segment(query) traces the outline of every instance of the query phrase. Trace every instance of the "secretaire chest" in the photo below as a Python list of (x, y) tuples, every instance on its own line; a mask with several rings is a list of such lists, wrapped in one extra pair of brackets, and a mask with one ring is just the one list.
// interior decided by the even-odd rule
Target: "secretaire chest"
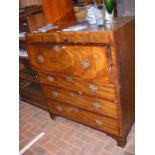
[(126, 141), (126, 137), (131, 126), (134, 121), (134, 19), (130, 18), (117, 19), (116, 23), (109, 28), (104, 27), (100, 28), (94, 25), (85, 24), (86, 28), (80, 31), (62, 31), (70, 26), (76, 26), (76, 23), (72, 22), (61, 23), (57, 25), (58, 27), (45, 33), (28, 34), (26, 38), (28, 42), (27, 49), (31, 65), (32, 65), (33, 69), (37, 71), (42, 88), (43, 91), (46, 98), (46, 103), (52, 117), (55, 115), (61, 116), (97, 129), (110, 135), (117, 139), (119, 145), (124, 145)]

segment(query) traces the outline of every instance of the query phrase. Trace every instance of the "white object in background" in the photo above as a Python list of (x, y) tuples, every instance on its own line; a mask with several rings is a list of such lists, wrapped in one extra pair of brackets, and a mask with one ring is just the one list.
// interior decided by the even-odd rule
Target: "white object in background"
[(95, 17), (96, 10), (95, 5), (90, 5), (90, 7), (88, 9), (86, 19), (89, 24), (96, 24), (96, 15)]
[(27, 51), (23, 49), (19, 49), (19, 56), (28, 57)]
[(37, 29), (38, 30), (33, 31), (33, 33), (36, 33), (43, 32), (41, 33), (46, 32), (49, 30), (58, 28), (59, 27), (52, 24), (48, 23), (50, 24), (47, 24), (47, 25)]
[(20, 32), (19, 34), (19, 38), (25, 38), (25, 36), (26, 32)]
[(77, 26), (72, 26), (62, 30), (63, 31), (77, 31), (82, 30), (88, 27), (85, 25), (75, 25)]
[(99, 26), (103, 26), (104, 24), (104, 11), (105, 10), (96, 8), (95, 17), (96, 15), (96, 24)]
[(108, 9), (105, 9), (105, 19), (106, 23), (112, 23), (113, 21), (114, 11), (113, 9), (112, 13), (110, 13), (106, 10)]
[(41, 133), (37, 136), (30, 142), (22, 149), (20, 150), (19, 155), (21, 155), (26, 151), (35, 143), (46, 133), (43, 132)]

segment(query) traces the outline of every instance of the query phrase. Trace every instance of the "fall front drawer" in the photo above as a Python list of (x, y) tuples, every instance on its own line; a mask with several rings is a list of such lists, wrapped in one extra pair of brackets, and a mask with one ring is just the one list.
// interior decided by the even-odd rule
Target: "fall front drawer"
[(110, 56), (104, 46), (86, 46), (64, 45), (54, 45), (56, 46), (48, 45), (40, 45), (42, 46), (29, 45), (28, 47), (27, 45), (27, 50), (32, 52), (28, 52), (31, 63), (35, 69), (42, 70), (49, 72), (59, 73), (64, 74), (72, 75), (78, 77), (85, 80), (89, 80), (106, 81), (110, 80), (110, 71), (109, 69), (111, 64), (110, 63)]
[(117, 104), (112, 102), (111, 102), (96, 98), (90, 96), (82, 95), (81, 94), (70, 91), (66, 91), (61, 89), (56, 89), (56, 88), (44, 85), (43, 88), (44, 93), (46, 96), (46, 97), (50, 98), (59, 102), (66, 103), (77, 107), (80, 108), (91, 111), (96, 113), (105, 115), (110, 117), (117, 118), (118, 118), (117, 108)]
[(106, 117), (82, 110), (77, 108), (73, 106), (69, 106), (66, 104), (59, 103), (49, 99), (47, 101), (50, 113), (53, 113), (67, 118), (75, 121), (92, 127), (115, 135), (119, 135), (119, 129), (118, 120), (113, 119)]
[(83, 92), (87, 94), (89, 94), (93, 96), (99, 96), (99, 97), (115, 101), (117, 97), (116, 96), (115, 88), (114, 85), (108, 82), (106, 82), (103, 84), (98, 85), (98, 84), (86, 82), (80, 79), (81, 78), (76, 78), (72, 76), (64, 75), (47, 74), (39, 72), (38, 71), (39, 78), (41, 83), (50, 85), (52, 86), (61, 88), (69, 90), (74, 91), (81, 93)]

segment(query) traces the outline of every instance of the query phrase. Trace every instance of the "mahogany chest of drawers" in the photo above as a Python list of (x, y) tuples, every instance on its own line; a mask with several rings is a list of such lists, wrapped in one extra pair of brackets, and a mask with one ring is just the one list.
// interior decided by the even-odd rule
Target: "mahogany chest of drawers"
[(58, 23), (58, 28), (44, 33), (28, 34), (26, 37), (28, 43), (27, 48), (28, 53), (31, 65), (32, 65), (33, 69), (37, 71), (42, 88), (43, 91), (46, 98), (46, 103), (49, 111), (52, 118), (58, 115), (89, 126), (95, 128), (108, 134), (115, 138), (120, 146), (125, 146), (127, 135), (134, 121), (134, 18), (122, 18), (117, 20), (115, 24), (111, 27), (107, 26), (99, 28), (97, 26), (85, 24), (87, 28), (80, 31), (63, 31), (63, 29), (71, 26), (75, 26), (76, 22), (68, 22)]

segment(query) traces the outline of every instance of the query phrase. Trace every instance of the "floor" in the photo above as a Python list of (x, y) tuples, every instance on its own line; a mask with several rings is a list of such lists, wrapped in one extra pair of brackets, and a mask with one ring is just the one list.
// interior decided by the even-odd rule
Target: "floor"
[(108, 136), (106, 134), (96, 130), (77, 123), (71, 121), (60, 117), (57, 117), (55, 121), (52, 120), (47, 112), (20, 100), (20, 132), (19, 137), (20, 147), (19, 145), (20, 150), (35, 137), (42, 132), (45, 132), (45, 135), (38, 141), (29, 149), (22, 155), (134, 155), (135, 149), (135, 130), (134, 124), (128, 136), (127, 144), (124, 148), (118, 147), (115, 140)]

